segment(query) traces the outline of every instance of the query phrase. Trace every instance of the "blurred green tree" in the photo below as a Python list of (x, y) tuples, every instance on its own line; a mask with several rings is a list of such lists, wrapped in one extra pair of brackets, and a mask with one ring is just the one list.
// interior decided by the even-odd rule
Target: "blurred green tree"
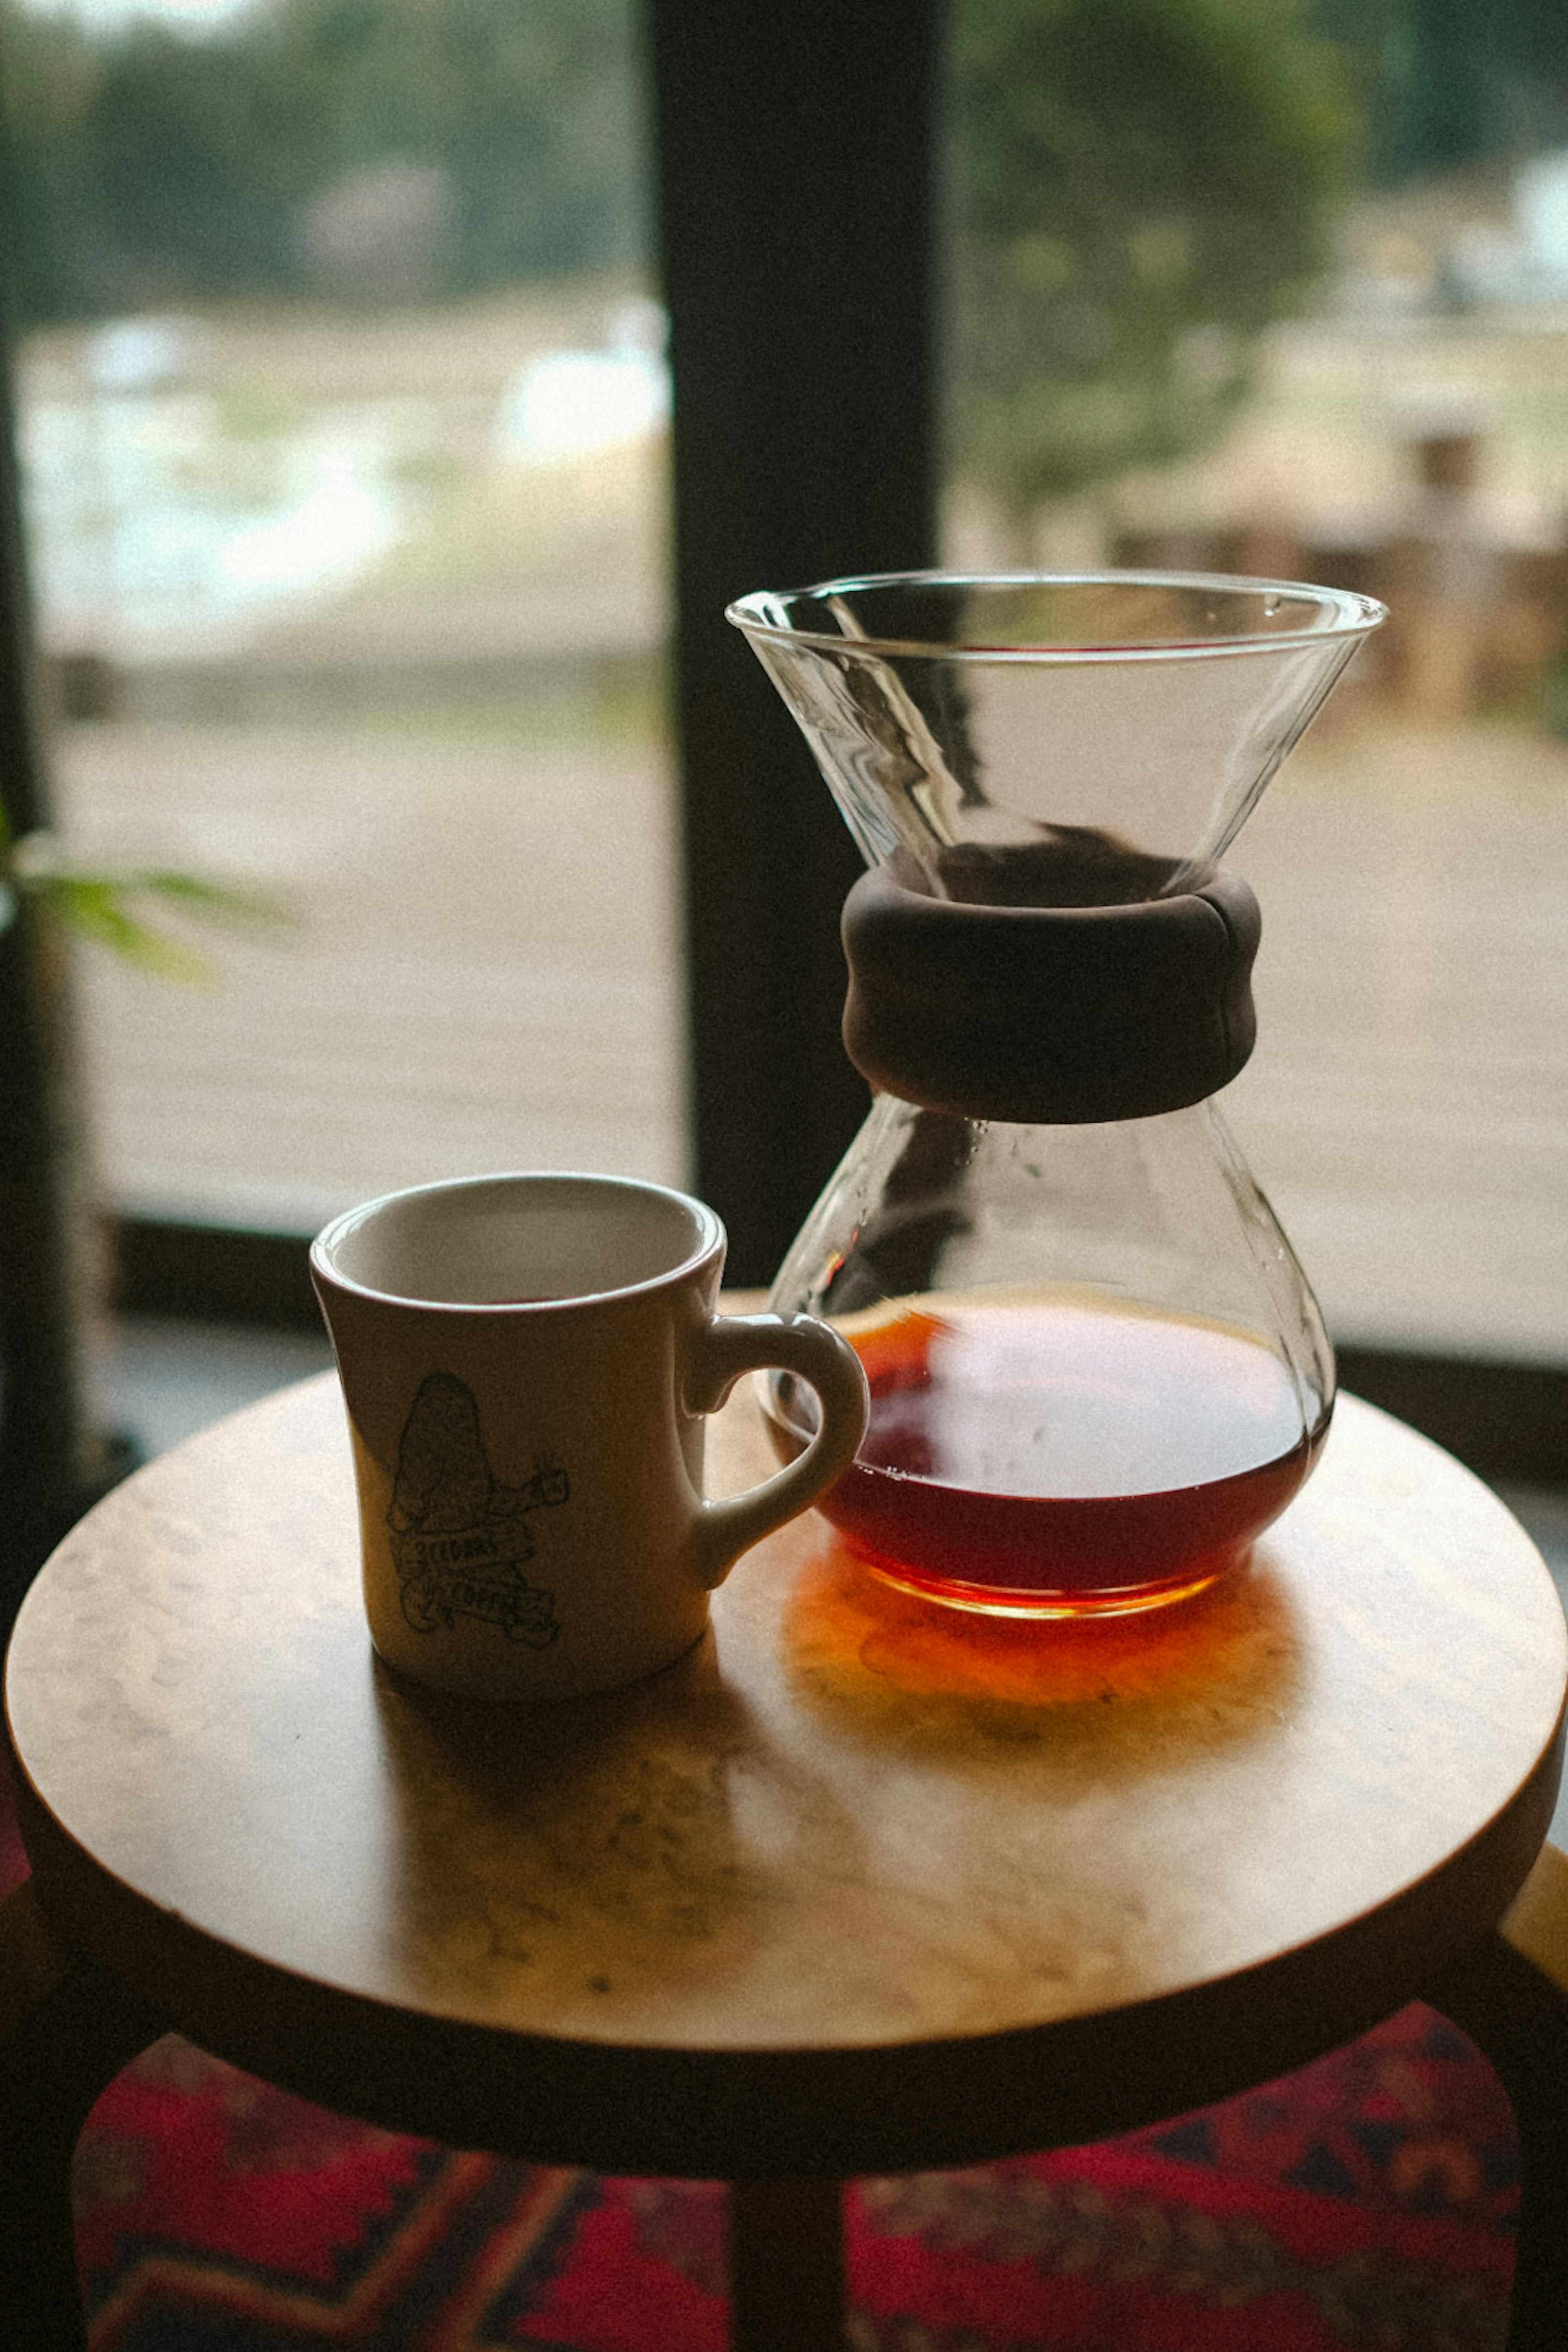
[(1342, 46), (1364, 97), (1368, 120), (1369, 170), (1375, 184), (1393, 185), (1501, 157), (1518, 157), (1568, 142), (1568, 15), (1560, 0), (1311, 0), (1311, 20), (1319, 30)]
[(1246, 391), (1257, 333), (1297, 301), (1326, 261), (1333, 204), (1354, 148), (1356, 117), (1336, 48), (1308, 30), (1295, 0), (957, 0), (953, 36), (955, 257), (952, 275), (953, 419), (959, 469), (984, 487), (1022, 536), (1043, 503), (1068, 499), (1133, 467), (1167, 462), (1215, 436)]
[(76, 225), (91, 205), (86, 184), (90, 175), (88, 131), (102, 76), (102, 59), (85, 40), (74, 17), (36, 12), (7, 0), (0, 11), (0, 196), (5, 230), (5, 283), (7, 307), (14, 320), (29, 321), (75, 313), (89, 305), (74, 251)]
[(390, 161), (436, 167), (450, 184), (455, 212), (447, 290), (467, 291), (501, 280), (629, 264), (640, 251), (640, 184), (633, 30), (628, 0), (281, 0), (274, 23), (268, 62), (278, 105), (307, 108), (317, 184)]
[(319, 289), (304, 224), (312, 201), (380, 165), (414, 167), (448, 191), (451, 222), (430, 294), (461, 293), (506, 280), (632, 265), (642, 252), (641, 176), (631, 0), (271, 0), (199, 37), (140, 18), (106, 32), (74, 16), (38, 15), (22, 0), (0, 0), (0, 100), (10, 298), (19, 325), (203, 299), (307, 294)]

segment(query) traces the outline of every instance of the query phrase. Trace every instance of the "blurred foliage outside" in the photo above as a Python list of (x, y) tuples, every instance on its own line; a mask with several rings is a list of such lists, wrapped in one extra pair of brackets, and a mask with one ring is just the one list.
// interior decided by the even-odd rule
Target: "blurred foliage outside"
[(952, 287), (957, 432), (966, 465), (1023, 535), (1037, 509), (1129, 469), (1177, 457), (1219, 432), (1248, 388), (1256, 336), (1310, 287), (1331, 255), (1331, 200), (1346, 179), (1357, 124), (1340, 54), (1306, 30), (1296, 0), (963, 0), (955, 23), (957, 230)]
[[(1212, 444), (1245, 400), (1262, 330), (1310, 304), (1328, 276), (1348, 194), (1568, 138), (1568, 38), (1559, 0), (953, 0), (950, 59), (953, 425), (958, 462), (1024, 537), (1037, 507)], [(115, 27), (0, 0), (9, 310), (22, 328), (150, 311), (309, 299), (366, 308), (468, 300), (507, 287), (634, 272), (646, 248), (635, 0), (266, 0), (198, 34), (135, 16)], [(269, 419), (237, 404), (226, 435), (267, 446)]]
[(1310, 0), (1309, 23), (1337, 47), (1352, 78), (1364, 120), (1364, 164), (1373, 185), (1385, 189), (1465, 168), (1489, 158), (1529, 155), (1568, 141), (1568, 20), (1559, 0)]
[[(114, 24), (0, 0), (12, 312), (21, 325), (212, 299), (352, 290), (444, 297), (513, 280), (632, 266), (645, 249), (636, 0), (260, 0), (197, 32), (139, 16)], [(1379, 186), (1568, 139), (1568, 32), (1560, 0), (953, 0), (950, 82), (964, 229), (983, 247), (1037, 230), (1036, 292), (1059, 291), (1064, 264), (1139, 278), (1158, 311), (1193, 295), (1232, 304), (1243, 324), (1306, 277), (1321, 252), (1321, 205), (1351, 159)], [(373, 251), (378, 209), (390, 250)]]
[(0, 10), (13, 316), (20, 325), (225, 299), (323, 293), (375, 300), (458, 295), (503, 281), (624, 266), (641, 251), (641, 168), (627, 0), (289, 0), (250, 10), (199, 36), (138, 18), (112, 32), (7, 0)]

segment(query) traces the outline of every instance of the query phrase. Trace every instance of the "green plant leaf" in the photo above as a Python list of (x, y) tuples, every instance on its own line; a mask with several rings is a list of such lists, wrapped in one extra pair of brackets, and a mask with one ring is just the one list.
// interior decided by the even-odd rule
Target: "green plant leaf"
[(288, 907), (264, 894), (248, 891), (185, 873), (153, 869), (134, 871), (120, 877), (106, 875), (92, 878), (112, 882), (123, 894), (150, 895), (181, 903), (206, 916), (288, 925), (295, 919)]
[(164, 902), (203, 920), (283, 923), (293, 919), (285, 906), (263, 895), (171, 868), (98, 869), (70, 864), (55, 836), (40, 831), (14, 841), (0, 810), (0, 927), (8, 919), (19, 894), (47, 906), (69, 930), (140, 967), (171, 978), (210, 982), (216, 974), (210, 956), (144, 919), (136, 902), (148, 899)]
[(64, 874), (39, 874), (28, 879), (28, 893), (47, 904), (74, 933), (105, 947), (124, 961), (166, 978), (210, 983), (216, 970), (210, 957), (142, 921), (125, 906), (123, 886), (104, 878)]

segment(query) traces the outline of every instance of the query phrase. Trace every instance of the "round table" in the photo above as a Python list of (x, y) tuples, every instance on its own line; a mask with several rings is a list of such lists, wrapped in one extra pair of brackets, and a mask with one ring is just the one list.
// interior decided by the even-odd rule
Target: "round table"
[[(738, 2343), (831, 2342), (834, 2282), (815, 2321), (785, 2240), (814, 2226), (827, 2273), (830, 2184), (847, 2174), (961, 2164), (1102, 2136), (1209, 2101), (1298, 2064), (1388, 2014), (1494, 1928), (1536, 1861), (1555, 1797), (1568, 1655), (1562, 1610), (1536, 1551), (1500, 1502), (1438, 1448), (1366, 1405), (1342, 1399), (1320, 1469), (1242, 1573), (1187, 1605), (1091, 1625), (1031, 1625), (943, 1611), (878, 1584), (808, 1515), (746, 1556), (715, 1599), (710, 1634), (679, 1667), (621, 1695), (533, 1713), (438, 1697), (394, 1678), (372, 1654), (361, 1609), (349, 1442), (330, 1374), (240, 1412), (129, 1480), (67, 1538), (24, 1603), (7, 1668), (7, 1703), (41, 1916), (74, 1954), (161, 2022), (303, 2095), (395, 2127), (543, 2161), (761, 2183), (737, 2204)], [(711, 1425), (710, 1492), (747, 1485), (773, 1465), (752, 1397), (741, 1392)]]

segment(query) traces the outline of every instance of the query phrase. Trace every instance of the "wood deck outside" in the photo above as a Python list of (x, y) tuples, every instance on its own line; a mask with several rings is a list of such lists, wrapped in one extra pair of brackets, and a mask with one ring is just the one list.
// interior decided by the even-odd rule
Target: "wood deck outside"
[[(139, 723), (68, 730), (58, 748), (60, 801), (80, 839), (222, 872), (289, 897), (300, 917), (293, 933), (219, 939), (220, 984), (187, 991), (91, 960), (82, 983), (102, 1185), (119, 1205), (307, 1229), (349, 1201), (428, 1177), (502, 1166), (590, 1166), (681, 1181), (685, 1175), (681, 993), (671, 785), (665, 756), (654, 746), (511, 748), (493, 734), (456, 740), (414, 724), (344, 737), (320, 728), (226, 730)], [(1451, 733), (1349, 719), (1308, 739), (1232, 853), (1264, 905), (1258, 1055), (1226, 1098), (1228, 1114), (1342, 1336), (1568, 1362), (1568, 746), (1502, 726)]]

